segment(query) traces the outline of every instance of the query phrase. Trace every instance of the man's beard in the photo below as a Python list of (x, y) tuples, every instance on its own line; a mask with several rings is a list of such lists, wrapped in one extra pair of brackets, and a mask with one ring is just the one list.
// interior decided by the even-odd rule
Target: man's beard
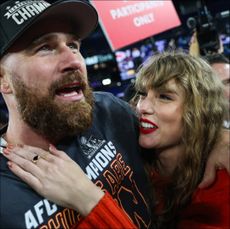
[[(93, 96), (92, 91), (88, 84), (82, 79), (86, 78), (77, 72), (70, 74), (66, 75), (60, 80), (52, 84), (49, 89), (49, 93), (45, 96), (41, 96), (38, 90), (34, 90), (28, 87), (20, 80), (14, 77), (13, 82), (15, 90), (16, 98), (18, 102), (18, 109), (22, 119), (24, 121), (37, 133), (41, 135), (53, 143), (63, 138), (77, 134), (82, 132), (89, 128), (92, 122), (92, 116)], [(62, 87), (64, 85), (70, 84), (76, 81), (80, 82), (80, 83), (85, 99), (84, 101), (65, 102), (61, 101), (58, 104), (58, 100), (54, 101), (55, 96), (58, 88)]]

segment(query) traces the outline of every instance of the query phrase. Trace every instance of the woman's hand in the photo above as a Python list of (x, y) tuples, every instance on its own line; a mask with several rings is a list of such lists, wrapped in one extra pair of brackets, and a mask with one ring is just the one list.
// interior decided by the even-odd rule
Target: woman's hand
[(228, 130), (223, 129), (222, 132), (221, 137), (218, 142), (217, 142), (210, 155), (207, 162), (203, 179), (199, 185), (199, 188), (205, 188), (212, 184), (214, 182), (216, 175), (216, 170), (219, 169), (226, 169), (230, 175), (230, 131)]
[(3, 151), (5, 157), (9, 159), (8, 164), (9, 168), (15, 175), (19, 177), (41, 195), (59, 205), (77, 210), (82, 216), (86, 216), (97, 204), (104, 194), (104, 192), (91, 182), (82, 170), (72, 159), (67, 156), (65, 152), (57, 150), (54, 146), (50, 145), (48, 152), (39, 148), (28, 146), (16, 146), (10, 145)]

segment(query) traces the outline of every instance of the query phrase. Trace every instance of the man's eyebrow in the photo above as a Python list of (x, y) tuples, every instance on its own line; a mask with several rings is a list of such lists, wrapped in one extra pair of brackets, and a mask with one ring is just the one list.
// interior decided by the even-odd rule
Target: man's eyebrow
[[(58, 39), (58, 35), (56, 34), (49, 34), (45, 35), (41, 37), (36, 39), (31, 43), (30, 48), (35, 47), (40, 44), (44, 42), (55, 41), (59, 40)], [(68, 40), (70, 39), (75, 40), (80, 43), (81, 42), (79, 38), (75, 35), (68, 35), (67, 41)]]
[(56, 39), (57, 41), (57, 35), (53, 34), (47, 34), (49, 35), (45, 35), (41, 37), (34, 40), (29, 46), (29, 48), (35, 47), (40, 44), (44, 42), (48, 42), (49, 41), (54, 40)]

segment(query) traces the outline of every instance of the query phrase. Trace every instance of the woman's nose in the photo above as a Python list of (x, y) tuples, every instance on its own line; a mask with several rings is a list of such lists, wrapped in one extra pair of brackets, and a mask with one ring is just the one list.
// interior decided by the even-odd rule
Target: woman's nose
[(139, 114), (153, 114), (154, 112), (154, 108), (153, 101), (150, 101), (148, 97), (144, 98), (146, 99), (140, 100), (137, 104), (137, 110)]

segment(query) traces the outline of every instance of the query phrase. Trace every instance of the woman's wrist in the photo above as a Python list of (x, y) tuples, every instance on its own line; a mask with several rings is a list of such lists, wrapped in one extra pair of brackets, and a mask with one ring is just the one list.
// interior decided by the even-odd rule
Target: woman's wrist
[(72, 208), (76, 210), (84, 217), (88, 215), (99, 202), (101, 199), (105, 194), (102, 190), (93, 183), (90, 181), (86, 184), (84, 185), (84, 189), (83, 187), (80, 192), (79, 190), (77, 194), (74, 202), (73, 198), (71, 201), (73, 205), (73, 207)]

